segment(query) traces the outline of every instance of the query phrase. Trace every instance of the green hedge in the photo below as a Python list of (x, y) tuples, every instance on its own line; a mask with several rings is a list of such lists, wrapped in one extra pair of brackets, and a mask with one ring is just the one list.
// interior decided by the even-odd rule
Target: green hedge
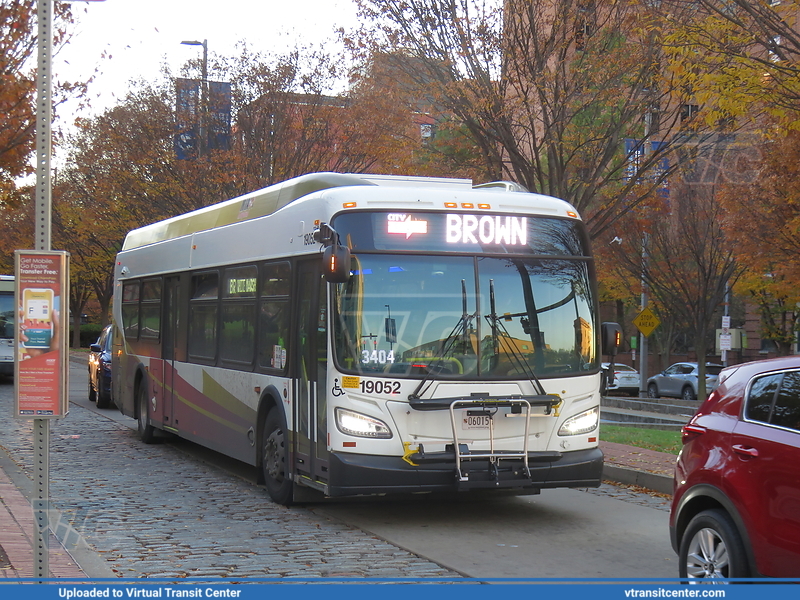
[[(92, 344), (96, 342), (103, 328), (100, 324), (84, 324), (80, 326), (80, 346), (88, 348)], [(70, 342), (72, 339), (73, 331), (71, 328), (70, 333)]]

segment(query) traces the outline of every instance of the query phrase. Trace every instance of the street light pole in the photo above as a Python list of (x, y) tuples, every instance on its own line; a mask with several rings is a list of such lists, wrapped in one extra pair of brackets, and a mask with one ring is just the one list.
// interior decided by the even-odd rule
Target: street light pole
[(200, 96), (200, 113), (198, 153), (199, 156), (204, 156), (207, 148), (207, 138), (208, 88), (208, 43), (206, 38), (201, 42), (196, 40), (190, 41), (182, 41), (181, 45), (202, 46), (203, 50), (201, 69)]

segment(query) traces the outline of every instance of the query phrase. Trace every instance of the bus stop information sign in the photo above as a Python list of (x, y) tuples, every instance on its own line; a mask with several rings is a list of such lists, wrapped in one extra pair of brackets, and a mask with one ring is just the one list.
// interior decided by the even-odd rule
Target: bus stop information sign
[(68, 278), (67, 252), (17, 250), (15, 254), (16, 262), (16, 283), (15, 296), (18, 315), (18, 325), (16, 329), (15, 394), (15, 416), (22, 418), (63, 418), (67, 412), (67, 377), (66, 324), (68, 320), (68, 302), (65, 295)]

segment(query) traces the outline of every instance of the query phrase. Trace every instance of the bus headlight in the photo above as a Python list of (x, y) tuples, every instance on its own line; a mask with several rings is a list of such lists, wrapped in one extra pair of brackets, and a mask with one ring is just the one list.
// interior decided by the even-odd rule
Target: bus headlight
[(568, 419), (563, 423), (558, 432), (558, 436), (564, 436), (584, 434), (593, 431), (598, 426), (599, 416), (599, 411), (598, 407), (594, 407)]
[(392, 433), (388, 426), (382, 421), (353, 411), (337, 407), (335, 410), (336, 424), (339, 431), (345, 434), (360, 437), (379, 439), (388, 439), (392, 438)]

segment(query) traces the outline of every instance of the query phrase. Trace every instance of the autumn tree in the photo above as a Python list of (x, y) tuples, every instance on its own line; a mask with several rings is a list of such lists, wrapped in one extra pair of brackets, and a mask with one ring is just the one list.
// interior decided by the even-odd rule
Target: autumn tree
[[(31, 172), (30, 156), (33, 150), (35, 121), (34, 108), (36, 89), (35, 59), (37, 54), (37, 41), (36, 2), (32, 0), (12, 0), (0, 2), (0, 213), (13, 213), (19, 208), (18, 203), (25, 198), (22, 190), (17, 189), (16, 180)], [(69, 5), (56, 2), (54, 12), (53, 43), (56, 50), (65, 40), (72, 20)], [(13, 268), (13, 246), (10, 253), (5, 248), (0, 256), (0, 272), (11, 272)], [(76, 88), (70, 84), (56, 84), (53, 91), (55, 97), (62, 98)]]
[(413, 125), (409, 115), (390, 106), (391, 95), (365, 86), (350, 95), (333, 96), (323, 93), (332, 85), (331, 77), (337, 73), (333, 59), (323, 54), (302, 56), (299, 51), (275, 58), (252, 54), (244, 46), (240, 55), (232, 59), (212, 58), (211, 77), (227, 78), (231, 83), (233, 124), (228, 148), (213, 148), (192, 159), (180, 158), (175, 149), (176, 121), (174, 80), (168, 72), (160, 83), (137, 82), (120, 104), (93, 118), (78, 121), (76, 132), (69, 139), (68, 167), (60, 174), (54, 211), (59, 239), (73, 252), (73, 271), (91, 286), (100, 303), (102, 315), (107, 315), (112, 293), (114, 257), (130, 229), (237, 196), (309, 172), (329, 170), (363, 172), (382, 162), (396, 166), (410, 156), (408, 135), (396, 137), (396, 132)]
[(710, 123), (733, 118), (746, 120), (758, 124), (763, 115), (769, 116), (767, 123), (790, 129), (800, 129), (800, 20), (800, 2), (793, 0), (774, 2), (743, 0), (702, 0), (698, 2), (684, 2), (693, 17), (685, 21), (668, 36), (670, 51), (679, 69), (674, 72), (684, 85), (691, 88), (703, 110), (703, 118)]
[(232, 83), (236, 127), (232, 149), (249, 191), (305, 173), (318, 171), (357, 172), (377, 171), (402, 174), (418, 174), (418, 153), (422, 148), (419, 125), (415, 125), (414, 114), (401, 86), (372, 65), (350, 74), (350, 87), (336, 94), (331, 92), (348, 74), (339, 65), (344, 64), (341, 58), (323, 53), (294, 51), (281, 56), (270, 57), (251, 52), (244, 45), (240, 55), (224, 62), (221, 73), (227, 73)]
[(693, 335), (693, 344), (699, 366), (698, 397), (705, 398), (705, 358), (709, 350), (709, 338), (713, 330), (715, 315), (723, 302), (727, 286), (735, 284), (744, 269), (736, 260), (737, 252), (725, 236), (722, 225), (724, 210), (714, 197), (714, 190), (709, 187), (694, 186), (667, 199), (649, 203), (646, 221), (640, 224), (646, 233), (643, 258), (642, 238), (638, 235), (628, 236), (616, 247), (615, 256), (619, 264), (627, 264), (629, 272), (639, 272), (653, 298), (669, 317), (688, 327)]
[(140, 83), (130, 91), (122, 103), (93, 118), (78, 120), (76, 130), (69, 138), (68, 167), (60, 174), (54, 194), (54, 238), (60, 240), (73, 254), (73, 268), (92, 289), (100, 304), (104, 323), (107, 316), (112, 294), (114, 258), (129, 230), (228, 198), (236, 186), (231, 183), (235, 174), (229, 167), (230, 161), (226, 153), (214, 153), (203, 160), (189, 161), (176, 159), (174, 147), (175, 124), (174, 93), (168, 80), (159, 85)]
[(351, 101), (348, 118), (354, 131), (368, 130), (374, 133), (364, 140), (363, 151), (375, 159), (373, 171), (393, 174), (465, 178), (476, 180), (485, 180), (479, 149), (462, 123), (432, 98), (429, 85), (421, 84), (419, 77), (408, 77), (408, 71), (416, 72), (412, 58), (403, 52), (379, 53), (365, 55), (365, 61), (353, 69), (347, 96)]
[(800, 177), (800, 132), (792, 131), (785, 134), (778, 132), (775, 139), (767, 140), (758, 147), (757, 160), (742, 160), (742, 174), (747, 175), (739, 185), (726, 184), (720, 189), (719, 200), (724, 212), (724, 223), (726, 234), (737, 251), (739, 261), (747, 267), (747, 273), (740, 281), (736, 290), (758, 306), (761, 317), (762, 338), (773, 341), (781, 354), (789, 354), (796, 337), (800, 315), (796, 308), (800, 300), (800, 236), (800, 192), (797, 188), (797, 182)]
[(676, 162), (666, 161), (672, 147), (683, 139), (674, 135), (680, 128), (680, 94), (665, 68), (660, 40), (667, 15), (657, 12), (656, 3), (615, 2), (600, 3), (569, 0), (486, 2), (475, 0), (418, 0), (359, 0), (361, 14), (369, 23), (350, 40), (352, 49), (381, 49), (407, 54), (405, 74), (427, 90), (433, 102), (452, 114), (463, 125), (482, 155), (485, 179), (512, 179), (535, 191), (562, 197), (580, 209), (594, 238), (607, 233), (618, 218), (662, 186)]

